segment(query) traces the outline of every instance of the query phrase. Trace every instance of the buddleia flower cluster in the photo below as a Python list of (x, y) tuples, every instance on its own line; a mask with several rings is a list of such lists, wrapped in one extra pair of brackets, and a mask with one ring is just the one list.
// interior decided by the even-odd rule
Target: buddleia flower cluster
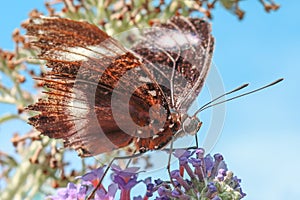
[[(97, 200), (110, 200), (115, 199), (128, 200), (132, 199), (137, 200), (145, 200), (149, 199), (162, 200), (197, 200), (237, 200), (242, 199), (246, 194), (242, 191), (241, 184), (241, 179), (237, 178), (232, 171), (228, 170), (222, 154), (215, 154), (213, 157), (209, 154), (204, 157), (204, 149), (201, 148), (193, 151), (181, 150), (176, 150), (173, 154), (178, 160), (178, 169), (172, 170), (170, 174), (170, 180), (153, 179), (153, 177), (149, 177), (143, 180), (137, 178), (141, 173), (138, 167), (130, 167), (123, 169), (116, 165), (111, 165), (111, 181), (108, 185), (98, 184), (104, 174), (105, 167), (98, 168), (80, 177), (80, 184), (68, 183), (67, 188), (59, 188), (54, 195), (47, 197), (52, 200), (73, 199), (85, 199), (88, 197)], [(141, 184), (144, 186), (144, 191), (137, 196), (131, 197), (131, 189)]]

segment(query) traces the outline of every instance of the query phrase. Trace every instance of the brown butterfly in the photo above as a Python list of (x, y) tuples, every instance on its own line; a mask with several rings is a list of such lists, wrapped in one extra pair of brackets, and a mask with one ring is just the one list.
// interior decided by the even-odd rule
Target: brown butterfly
[(63, 139), (65, 147), (75, 148), (83, 158), (130, 146), (137, 152), (160, 149), (181, 134), (196, 134), (202, 124), (196, 116), (187, 116), (187, 111), (201, 90), (210, 67), (214, 46), (214, 39), (211, 33), (211, 25), (203, 19), (195, 18), (173, 17), (166, 23), (156, 23), (152, 28), (143, 30), (139, 39), (135, 40), (133, 46), (128, 49), (94, 25), (88, 23), (55, 17), (45, 17), (41, 16), (29, 19), (23, 26), (27, 31), (31, 44), (40, 49), (39, 59), (46, 61), (46, 65), (50, 70), (41, 79), (46, 87), (46, 98), (40, 99), (35, 104), (28, 106), (28, 110), (39, 111), (38, 115), (29, 118), (29, 123), (43, 134), (55, 139)]

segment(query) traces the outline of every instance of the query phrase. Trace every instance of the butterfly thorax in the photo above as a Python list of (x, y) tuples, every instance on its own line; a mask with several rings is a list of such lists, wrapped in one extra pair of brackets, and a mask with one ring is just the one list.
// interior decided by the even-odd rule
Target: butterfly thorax
[[(174, 137), (175, 133), (177, 133), (181, 128), (181, 115), (177, 112), (171, 112), (168, 116), (162, 128), (155, 132), (152, 133), (154, 134), (150, 136), (152, 137), (140, 137), (135, 139), (134, 142), (139, 152), (144, 152), (154, 150), (161, 149), (171, 142)], [(155, 118), (154, 121), (161, 119), (159, 118)]]

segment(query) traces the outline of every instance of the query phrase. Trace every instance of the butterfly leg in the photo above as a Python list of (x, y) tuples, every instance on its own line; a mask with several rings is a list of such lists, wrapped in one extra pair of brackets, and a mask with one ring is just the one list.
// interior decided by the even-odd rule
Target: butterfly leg
[(184, 148), (175, 148), (177, 149), (171, 148), (164, 148), (163, 151), (170, 152), (170, 153), (176, 150), (183, 150), (198, 149), (199, 147), (199, 146), (197, 134), (195, 136), (195, 144), (196, 142), (195, 146), (188, 147)]
[[(127, 163), (125, 168), (128, 168), (133, 158), (129, 158), (129, 161)], [(135, 155), (136, 151), (135, 152), (134, 150), (133, 155)], [(141, 155), (141, 153), (138, 153), (138, 155)]]
[(171, 183), (174, 187), (174, 188), (176, 187), (174, 182), (173, 181), (172, 177), (171, 176), (171, 160), (173, 149), (173, 140), (171, 140), (170, 144), (170, 148), (168, 149), (169, 153), (169, 155), (167, 167), (168, 172)]
[(188, 147), (187, 150), (194, 149), (198, 149), (199, 147), (198, 141), (198, 137), (196, 133), (195, 135), (195, 141), (196, 145), (191, 147)]
[(176, 187), (172, 179), (171, 174), (171, 158), (173, 151), (178, 150), (183, 150), (198, 149), (198, 146), (199, 148), (197, 133), (195, 136), (195, 141), (196, 145), (191, 147), (185, 148), (178, 148), (174, 149), (173, 146), (173, 140), (171, 140), (170, 147), (171, 148), (166, 148), (163, 150), (169, 152), (169, 155), (167, 167), (168, 172), (171, 183), (174, 187)]

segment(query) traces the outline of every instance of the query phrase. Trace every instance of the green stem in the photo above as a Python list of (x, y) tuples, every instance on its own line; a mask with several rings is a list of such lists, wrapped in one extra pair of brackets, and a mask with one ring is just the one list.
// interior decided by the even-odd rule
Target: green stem
[(21, 119), (19, 115), (9, 114), (7, 115), (5, 115), (0, 118), (0, 124), (2, 124), (10, 120), (15, 119)]

